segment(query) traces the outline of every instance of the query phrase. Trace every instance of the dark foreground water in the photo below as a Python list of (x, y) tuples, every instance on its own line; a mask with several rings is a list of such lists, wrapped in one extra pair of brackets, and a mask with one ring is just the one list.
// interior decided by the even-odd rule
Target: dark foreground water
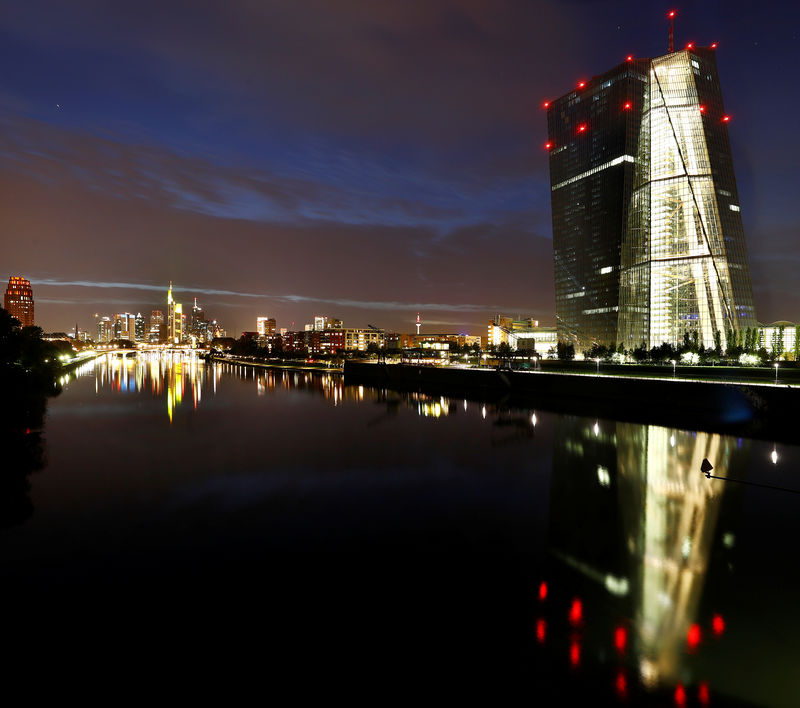
[(101, 359), (83, 369), (50, 404), (42, 438), (46, 464), (2, 506), (13, 509), (0, 530), (0, 577), (6, 609), (0, 635), (15, 656), (6, 671), (66, 675), (73, 690), (113, 676), (117, 698), (132, 688), (165, 680), (199, 694), (221, 682), (231, 699), (242, 686), (257, 687), (263, 699), (290, 690), (293, 703), (365, 699), (377, 705), (398, 697), (420, 703), (484, 695), (494, 704), (678, 705), (800, 705), (800, 494), (706, 479), (699, 468), (707, 457), (718, 475), (800, 490), (800, 449), (688, 430), (631, 424), (351, 386), (338, 375), (249, 369), (180, 359), (141, 358), (127, 361)]

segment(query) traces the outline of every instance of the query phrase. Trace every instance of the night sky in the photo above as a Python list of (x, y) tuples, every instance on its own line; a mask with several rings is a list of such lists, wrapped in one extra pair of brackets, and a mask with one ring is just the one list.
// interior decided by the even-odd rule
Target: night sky
[[(425, 330), (482, 332), (493, 314), (532, 316), (554, 325), (553, 268), (544, 100), (567, 93), (577, 81), (618, 65), (627, 55), (656, 56), (667, 52), (667, 3), (509, 0), (255, 0), (0, 2), (0, 231), (2, 242), (0, 278), (22, 274), (33, 282), (38, 324), (48, 331), (93, 326), (93, 314), (149, 310), (163, 304), (168, 280), (186, 307), (194, 297), (233, 334), (255, 329), (256, 315), (274, 316), (280, 327), (301, 327), (317, 313), (341, 318), (346, 326), (375, 325), (408, 332), (421, 309)], [(797, 2), (766, 3), (758, 13), (753, 2), (708, 1), (677, 4), (676, 45), (720, 43), (717, 50), (759, 320), (800, 320), (798, 182), (798, 70), (800, 6)]]

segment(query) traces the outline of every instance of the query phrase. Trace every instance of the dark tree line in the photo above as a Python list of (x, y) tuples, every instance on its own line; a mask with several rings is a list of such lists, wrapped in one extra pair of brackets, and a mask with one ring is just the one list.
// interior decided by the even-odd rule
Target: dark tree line
[(41, 431), (44, 421), (48, 396), (55, 395), (60, 391), (57, 381), (62, 369), (59, 356), (67, 352), (64, 346), (44, 341), (39, 327), (24, 327), (4, 309), (0, 308), (0, 390), (2, 397), (0, 408), (0, 448), (3, 452), (3, 463), (0, 467), (0, 528), (22, 523), (34, 512), (29, 496), (29, 474), (42, 468), (45, 463), (44, 447)]

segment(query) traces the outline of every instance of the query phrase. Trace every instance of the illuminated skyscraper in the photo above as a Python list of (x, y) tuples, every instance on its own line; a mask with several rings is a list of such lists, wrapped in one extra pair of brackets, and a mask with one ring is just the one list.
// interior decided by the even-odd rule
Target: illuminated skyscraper
[(31, 285), (30, 281), (24, 278), (12, 276), (9, 279), (8, 285), (4, 296), (4, 309), (9, 312), (11, 316), (19, 320), (22, 326), (34, 326), (34, 303)]
[(266, 336), (274, 334), (276, 330), (276, 319), (265, 316), (259, 316), (257, 319), (257, 330), (260, 336)]
[(164, 325), (164, 316), (162, 310), (152, 310), (151, 312), (148, 336), (148, 341), (151, 343), (159, 343), (165, 341), (166, 337), (166, 333)]
[(97, 324), (97, 342), (102, 343), (106, 343), (112, 341), (114, 338), (114, 322), (108, 316), (103, 316), (98, 319)]
[(575, 90), (548, 104), (548, 147), (550, 159), (558, 338), (585, 350), (595, 343), (630, 348), (682, 342), (686, 333), (708, 348), (714, 346), (717, 331), (724, 348), (728, 331), (756, 326), (752, 290), (729, 139), (713, 48), (690, 48), (653, 59), (630, 59), (606, 73), (580, 83)]
[(144, 317), (141, 313), (137, 313), (134, 324), (134, 341), (139, 342), (144, 342), (146, 339), (146, 325)]
[(134, 341), (135, 337), (135, 328), (136, 316), (131, 313), (120, 313), (114, 315), (113, 334), (113, 339), (118, 339), (130, 341)]
[(184, 318), (182, 310), (182, 304), (175, 302), (172, 293), (172, 284), (171, 280), (167, 296), (168, 312), (167, 326), (168, 344), (178, 344), (182, 343), (184, 326), (183, 327)]

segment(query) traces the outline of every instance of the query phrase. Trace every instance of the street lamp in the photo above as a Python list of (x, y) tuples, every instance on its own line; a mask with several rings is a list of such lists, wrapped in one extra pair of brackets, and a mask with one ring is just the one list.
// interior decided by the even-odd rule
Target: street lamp
[(778, 454), (776, 448), (776, 446), (774, 446), (773, 450), (770, 455), (770, 458), (773, 464), (777, 464), (778, 460)]

